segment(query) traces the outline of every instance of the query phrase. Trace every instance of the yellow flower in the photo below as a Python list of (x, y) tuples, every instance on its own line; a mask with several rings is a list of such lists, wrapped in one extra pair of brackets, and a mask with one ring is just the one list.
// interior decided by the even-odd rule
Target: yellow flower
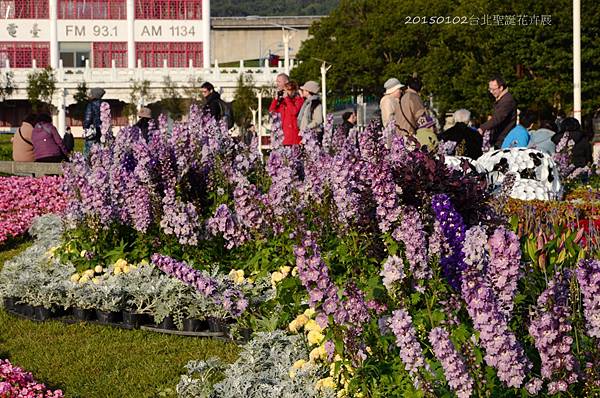
[(291, 272), (291, 275), (295, 277), (298, 274), (297, 267), (294, 267)]
[(79, 280), (79, 283), (86, 283), (90, 280), (88, 276), (84, 274)]
[(294, 333), (297, 333), (299, 328), (301, 327), (296, 320), (292, 320), (288, 326), (289, 330)]
[(285, 276), (286, 276), (290, 273), (291, 269), (291, 267), (289, 266), (283, 266), (280, 268), (280, 272)]
[(320, 344), (324, 337), (322, 333), (316, 330), (312, 330), (308, 333), (307, 337), (309, 344), (312, 345)]
[(80, 254), (80, 257), (86, 257), (84, 256), (88, 253), (87, 252), (86, 250), (82, 250)]
[(70, 277), (70, 280), (73, 282), (78, 282), (80, 278), (80, 275), (77, 273), (76, 273), (74, 274)]
[(305, 328), (305, 330), (309, 331), (309, 332), (314, 330), (320, 332), (323, 330), (318, 324), (315, 320), (311, 319), (306, 323)]
[(56, 251), (58, 248), (58, 246), (53, 246), (55, 247), (51, 247), (47, 252), (47, 253), (50, 258), (54, 257), (54, 255)]
[(321, 390), (325, 388), (327, 388), (331, 389), (335, 388), (335, 383), (332, 377), (328, 377), (323, 379), (318, 380), (315, 386), (317, 390)]
[(89, 278), (93, 277), (94, 275), (94, 270), (90, 269), (89, 269), (85, 271), (84, 270), (83, 275), (88, 277)]
[(100, 282), (101, 281), (97, 278), (95, 277), (93, 278), (92, 279), (92, 283), (98, 285)]
[(305, 365), (307, 361), (303, 359), (299, 359), (293, 364), (293, 368), (296, 369), (301, 369)]
[(309, 308), (305, 310), (303, 314), (309, 318), (312, 318), (315, 314), (315, 310), (311, 308)]
[(123, 273), (128, 273), (130, 271), (130, 267), (127, 265), (126, 264), (123, 268)]
[(272, 284), (279, 282), (284, 279), (285, 276), (281, 273), (277, 271), (275, 272), (273, 272), (271, 276), (271, 280)]
[(295, 319), (299, 327), (306, 325), (309, 320), (309, 319), (306, 315), (302, 314)]
[(144, 259), (140, 261), (139, 265), (142, 266), (147, 265), (150, 263), (145, 259)]
[(122, 271), (120, 267), (115, 267), (114, 270), (114, 274), (117, 275), (122, 273)]
[(231, 280), (236, 284), (242, 284), (244, 281), (244, 270), (238, 270), (232, 269), (228, 275)]
[(296, 371), (294, 369), (290, 369), (288, 374), (291, 379), (294, 379), (296, 375)]
[(311, 351), (309, 355), (309, 359), (314, 362), (320, 359), (322, 359), (326, 358), (327, 354), (325, 350), (324, 345), (320, 345), (322, 346), (317, 347), (312, 350)]
[(114, 265), (117, 267), (121, 268), (127, 265), (128, 265), (127, 261), (121, 258), (117, 260)]
[(103, 271), (103, 267), (99, 265), (97, 265), (94, 269), (95, 273), (102, 273)]
[(129, 265), (129, 269), (132, 270), (134, 270), (138, 268), (138, 266), (134, 265)]

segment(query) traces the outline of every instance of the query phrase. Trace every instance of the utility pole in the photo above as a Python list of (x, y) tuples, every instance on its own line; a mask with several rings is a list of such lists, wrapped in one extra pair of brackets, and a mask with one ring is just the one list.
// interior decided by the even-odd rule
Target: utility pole
[(325, 123), (326, 119), (327, 112), (326, 101), (326, 76), (327, 72), (331, 67), (331, 65), (327, 66), (325, 61), (323, 61), (320, 69), (321, 71), (322, 93), (322, 106), (323, 120)]

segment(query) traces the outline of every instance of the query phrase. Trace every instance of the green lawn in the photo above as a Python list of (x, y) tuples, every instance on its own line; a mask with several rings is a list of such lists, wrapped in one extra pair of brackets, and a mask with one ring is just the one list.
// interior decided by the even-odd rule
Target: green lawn
[[(12, 363), (32, 372), (36, 379), (54, 389), (61, 388), (67, 397), (98, 398), (118, 397), (125, 398), (168, 396), (173, 398), (180, 375), (186, 372), (184, 365), (190, 360), (217, 356), (229, 362), (236, 360), (239, 349), (237, 345), (219, 340), (174, 336), (138, 330), (133, 331), (83, 323), (67, 324), (55, 321), (39, 323), (12, 316), (0, 309), (0, 358), (8, 358)], [(0, 264), (12, 256), (25, 249), (31, 243), (25, 242), (0, 253)]]
[[(0, 134), (0, 160), (8, 160), (8, 161), (12, 160), (12, 144), (11, 142), (12, 134)], [(83, 151), (83, 139), (75, 138), (75, 146), (74, 151), (79, 152)]]

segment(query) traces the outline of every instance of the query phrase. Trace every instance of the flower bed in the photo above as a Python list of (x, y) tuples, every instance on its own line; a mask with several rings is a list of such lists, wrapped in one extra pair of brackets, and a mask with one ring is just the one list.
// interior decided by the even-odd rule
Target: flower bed
[[(486, 177), (472, 168), (468, 174), (447, 167), (444, 159), (420, 150), (408, 149), (400, 136), (386, 149), (381, 139), (388, 134), (375, 124), (357, 136), (347, 137), (327, 125), (321, 146), (310, 131), (304, 133), (304, 149), (281, 147), (275, 138), (274, 149), (264, 163), (254, 150), (234, 141), (212, 121), (193, 110), (188, 123), (177, 125), (170, 136), (157, 129), (146, 143), (133, 128), (123, 130), (110, 145), (93, 148), (90, 161), (78, 157), (65, 175), (72, 197), (68, 213), (70, 225), (55, 253), (53, 270), (65, 280), (77, 270), (77, 285), (86, 289), (116, 280), (117, 261), (126, 257), (131, 265), (147, 259), (186, 287), (224, 308), (242, 324), (260, 332), (283, 328), (299, 337), (290, 339), (275, 336), (276, 341), (304, 342), (308, 350), (293, 350), (270, 368), (259, 370), (279, 392), (291, 387), (297, 396), (447, 396), (536, 395), (567, 391), (575, 397), (599, 392), (599, 357), (596, 321), (599, 307), (594, 295), (599, 266), (597, 248), (581, 249), (575, 236), (555, 236), (553, 241), (532, 241), (518, 236), (490, 206)], [(241, 389), (254, 376), (230, 370), (216, 391)], [(246, 293), (244, 286), (262, 278), (270, 279), (273, 295)], [(249, 397), (266, 397), (266, 386), (258, 387)], [(254, 357), (268, 358), (265, 352), (237, 363), (242, 370)], [(269, 344), (263, 341), (252, 346), (262, 350)], [(153, 283), (167, 275), (156, 273)], [(547, 330), (554, 338), (544, 338)]]
[(26, 232), (34, 218), (40, 215), (48, 213), (60, 213), (64, 210), (66, 203), (66, 195), (61, 191), (62, 177), (47, 176), (38, 178), (28, 177), (0, 177), (0, 246), (9, 239), (21, 236)]
[(50, 398), (62, 398), (63, 394), (61, 390), (50, 390), (43, 384), (35, 381), (31, 373), (23, 371), (21, 368), (13, 365), (8, 360), (0, 359), (0, 396), (9, 398), (12, 397)]

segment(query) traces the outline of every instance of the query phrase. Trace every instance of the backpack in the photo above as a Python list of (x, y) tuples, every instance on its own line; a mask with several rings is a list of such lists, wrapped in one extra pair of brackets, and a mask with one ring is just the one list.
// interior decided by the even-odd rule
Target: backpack
[(219, 99), (219, 105), (221, 112), (221, 116), (222, 120), (224, 120), (226, 124), (228, 129), (229, 129), (233, 128), (234, 124), (234, 118), (233, 114), (232, 103), (231, 102), (227, 102), (221, 99)]

